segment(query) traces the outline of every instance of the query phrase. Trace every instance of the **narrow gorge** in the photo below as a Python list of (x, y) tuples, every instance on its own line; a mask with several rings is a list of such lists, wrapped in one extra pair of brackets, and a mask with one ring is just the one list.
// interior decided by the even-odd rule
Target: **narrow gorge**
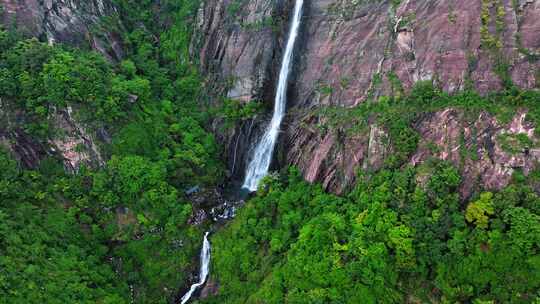
[[(280, 130), (282, 120), (285, 114), (287, 97), (288, 77), (290, 73), (296, 40), (298, 35), (302, 16), (303, 0), (297, 0), (295, 4), (293, 17), (288, 36), (285, 53), (281, 64), (275, 100), (274, 112), (271, 121), (261, 139), (259, 139), (253, 151), (253, 155), (251, 161), (246, 169), (246, 176), (242, 188), (252, 192), (256, 191), (260, 182), (268, 173), (274, 150)], [(192, 295), (197, 289), (202, 287), (205, 283), (209, 273), (210, 249), (210, 245), (207, 232), (204, 237), (200, 258), (201, 267), (198, 275), (199, 281), (191, 286), (189, 291), (182, 297), (181, 302), (183, 304), (188, 302)]]

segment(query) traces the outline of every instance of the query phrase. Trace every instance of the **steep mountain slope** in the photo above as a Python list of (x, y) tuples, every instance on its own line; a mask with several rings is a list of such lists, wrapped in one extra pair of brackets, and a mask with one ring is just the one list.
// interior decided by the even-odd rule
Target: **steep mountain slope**
[(14, 26), (30, 35), (43, 38), (50, 42), (60, 42), (78, 46), (90, 46), (112, 59), (120, 59), (124, 55), (119, 34), (101, 26), (102, 18), (117, 14), (117, 10), (110, 0), (93, 0), (89, 1), (69, 0), (62, 0), (58, 1), (48, 0), (43, 1), (31, 0), (20, 1), (16, 0), (1, 0), (0, 4), (3, 9), (2, 23), (8, 26)]
[[(170, 303), (188, 286), (197, 267), (196, 255), (203, 233), (202, 219), (194, 216), (205, 198), (195, 201), (185, 193), (191, 187), (211, 189), (222, 183), (224, 173), (215, 139), (205, 128), (210, 114), (199, 106), (200, 79), (196, 66), (189, 56), (191, 36), (198, 1), (170, 0), (156, 2), (115, 0), (118, 10), (107, 11), (109, 3), (86, 1), (2, 1), (6, 25), (0, 29), (0, 245), (0, 303)], [(95, 27), (108, 29), (101, 34), (120, 30), (125, 56), (121, 61), (96, 51), (103, 50), (91, 44)], [(9, 24), (27, 17), (17, 27)], [(54, 18), (41, 26), (42, 18)], [(101, 3), (105, 9), (106, 17), (100, 13)]]
[[(391, 139), (387, 144), (380, 143), (389, 129), (376, 123), (372, 117), (362, 132), (345, 135), (353, 125), (346, 123), (328, 132), (328, 118), (321, 113), (327, 108), (352, 109), (381, 96), (401, 97), (420, 81), (429, 81), (442, 91), (452, 93), (473, 89), (482, 95), (511, 88), (532, 89), (538, 88), (540, 45), (539, 29), (540, 1), (456, 1), (312, 1), (306, 5), (303, 20), (302, 41), (299, 46), (289, 93), (290, 97), (287, 123), (277, 161), (280, 165), (297, 165), (308, 181), (322, 181), (326, 188), (339, 193), (352, 184), (358, 168), (378, 169), (395, 148)], [(207, 1), (199, 17), (202, 39), (200, 55), (203, 68), (210, 73), (214, 88), (216, 78), (221, 79), (222, 87), (228, 96), (242, 101), (259, 100), (270, 103), (286, 27), (291, 1)], [(496, 135), (500, 133), (526, 134), (532, 141), (533, 133), (511, 127), (524, 122), (524, 108), (505, 121), (497, 121), (492, 113), (482, 112), (465, 120), (463, 113), (469, 110), (441, 107), (411, 121), (420, 137), (418, 150), (409, 157), (410, 163), (417, 163), (430, 155), (459, 164), (457, 154), (461, 146), (476, 150), (474, 160), (468, 159), (464, 168), (466, 184), (471, 186), (479, 178), (483, 186), (497, 189), (504, 186), (515, 168), (524, 168), (526, 172), (538, 161), (537, 150), (529, 149), (527, 153), (502, 153)], [(243, 153), (258, 133), (249, 122), (227, 134), (223, 140), (228, 143), (229, 164), (250, 156)], [(440, 153), (426, 152), (425, 146), (435, 143)], [(464, 146), (458, 143), (459, 133), (464, 135)], [(443, 141), (440, 137), (445, 134), (456, 134)], [(507, 162), (512, 156), (521, 161)], [(476, 134), (482, 135), (486, 140), (476, 139)], [(463, 194), (469, 194), (471, 189), (462, 189)], [(235, 173), (241, 175), (243, 171), (235, 169)]]
[[(378, 169), (392, 150), (391, 145), (376, 144), (385, 137), (388, 130), (371, 122), (361, 134), (342, 136), (337, 134), (350, 126), (341, 126), (328, 134), (320, 131), (328, 122), (320, 110), (329, 107), (352, 108), (379, 96), (403, 96), (417, 81), (429, 80), (448, 93), (472, 88), (482, 94), (503, 89), (510, 83), (523, 89), (536, 89), (539, 66), (540, 38), (536, 33), (539, 27), (540, 5), (538, 1), (432, 1), (410, 1), (399, 2), (313, 1), (307, 4), (303, 19), (302, 40), (298, 48), (290, 91), (289, 112), (276, 163), (280, 166), (289, 164), (298, 166), (308, 181), (321, 181), (327, 189), (340, 193), (353, 183), (358, 168)], [(215, 99), (224, 95), (239, 102), (262, 101), (270, 110), (291, 1), (229, 1), (210, 0), (202, 3), (194, 48), (208, 77), (207, 90)], [(114, 15), (117, 11), (110, 2), (104, 1), (78, 3), (74, 1), (20, 3), (6, 0), (2, 4), (4, 8), (4, 24), (15, 22), (34, 36), (45, 36), (48, 40), (90, 46), (112, 58), (120, 58), (123, 52), (118, 34), (99, 30), (103, 17)], [(498, 136), (480, 143), (467, 135), (472, 132), (466, 131), (465, 137), (469, 150), (474, 145), (478, 156), (489, 150), (485, 162), (470, 161), (465, 175), (469, 185), (479, 177), (482, 185), (498, 188), (505, 185), (514, 168), (523, 168), (527, 162), (526, 172), (537, 159), (535, 148), (529, 154), (507, 153), (502, 158), (493, 156)], [(249, 148), (259, 134), (265, 122), (257, 120), (246, 120), (230, 131), (215, 130), (226, 145), (228, 167), (236, 177), (241, 177), (249, 155)], [(410, 163), (427, 158), (429, 153), (421, 149), (433, 141), (425, 134), (430, 130), (447, 130), (455, 134), (462, 133), (464, 125), (475, 125), (458, 118), (463, 114), (451, 117), (460, 121), (449, 127), (445, 121), (426, 117), (415, 119), (416, 130), (422, 135), (419, 151), (410, 155)], [(58, 143), (55, 148), (63, 153), (74, 168), (84, 159), (96, 160), (96, 149), (90, 137), (73, 133), (71, 142)], [(451, 152), (435, 155), (458, 163), (456, 154), (459, 149), (457, 141), (437, 142), (438, 150)], [(45, 147), (27, 151), (32, 145), (23, 144), (16, 148), (29, 165), (36, 161), (32, 159), (48, 153)], [(87, 156), (76, 154), (73, 142), (87, 144)], [(495, 121), (493, 128), (508, 132), (510, 121)], [(437, 117), (460, 109), (441, 108), (430, 115)], [(17, 141), (32, 142), (19, 131), (12, 131), (10, 138), (19, 137)], [(510, 157), (524, 159), (513, 166), (503, 162)], [(64, 125), (72, 125), (81, 130), (66, 114)], [(512, 119), (525, 121), (521, 111)], [(478, 113), (477, 120), (494, 113)], [(107, 138), (104, 128), (100, 134)], [(464, 195), (471, 192), (463, 188)]]
[[(114, 30), (122, 28), (117, 18), (113, 18), (117, 11), (114, 5), (109, 1), (77, 1), (73, 0), (65, 1), (31, 1), (1, 0), (0, 5), (2, 9), (2, 22), (7, 29), (15, 29), (21, 34), (45, 40), (50, 44), (63, 43), (79, 48), (96, 50), (111, 60), (120, 60), (124, 55), (120, 34)], [(99, 143), (110, 143), (110, 137), (105, 126), (91, 128), (77, 119), (78, 111), (77, 107), (57, 108), (50, 120), (50, 124), (56, 129), (62, 130), (62, 136), (37, 139), (29, 134), (24, 129), (32, 120), (28, 113), (14, 107), (10, 100), (6, 99), (0, 101), (2, 107), (0, 126), (0, 141), (11, 150), (26, 167), (36, 167), (43, 158), (51, 156), (63, 159), (66, 168), (70, 171), (76, 171), (82, 164), (93, 166), (102, 165), (104, 161), (102, 153), (98, 147)]]
[[(527, 303), (540, 300), (540, 215), (540, 141), (539, 134), (540, 0), (320, 0), (306, 1), (288, 92), (288, 109), (272, 167), (282, 174), (271, 174), (226, 226), (209, 218), (220, 212), (235, 214), (221, 195), (225, 183), (241, 179), (253, 148), (270, 117), (293, 0), (90, 0), (1, 0), (3, 28), (0, 33), (0, 248), (8, 248), (0, 261), (0, 301), (46, 303), (55, 301), (93, 303), (169, 303), (177, 299), (196, 280), (197, 254), (204, 231), (219, 228), (208, 236), (213, 245), (210, 280), (200, 292), (203, 303), (404, 303), (445, 302), (484, 303)], [(47, 275), (54, 277), (45, 288), (38, 287)]]

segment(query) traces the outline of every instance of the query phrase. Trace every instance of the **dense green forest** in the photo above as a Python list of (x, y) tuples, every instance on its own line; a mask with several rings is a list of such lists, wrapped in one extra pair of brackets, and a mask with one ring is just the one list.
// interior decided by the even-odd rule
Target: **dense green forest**
[[(311, 185), (303, 181), (296, 170), (292, 170), (287, 178), (267, 178), (264, 188), (243, 209), (233, 223), (213, 238), (214, 250), (214, 278), (220, 282), (220, 295), (204, 303), (423, 303), (433, 302), (454, 303), (538, 303), (540, 299), (540, 256), (538, 252), (540, 241), (540, 197), (526, 184), (523, 175), (516, 174), (513, 184), (498, 193), (483, 192), (466, 204), (460, 203), (457, 188), (461, 181), (458, 171), (447, 163), (434, 160), (418, 168), (386, 169), (369, 176), (363, 176), (354, 189), (344, 198), (325, 193), (320, 186)], [(423, 177), (430, 176), (422, 185), (416, 182)]]
[[(127, 54), (122, 62), (112, 63), (96, 52), (59, 45), (52, 46), (9, 29), (0, 30), (0, 97), (12, 112), (22, 113), (24, 130), (40, 142), (61, 134), (50, 120), (55, 109), (69, 107), (76, 109), (77, 120), (93, 131), (105, 125), (113, 135), (112, 143), (101, 147), (108, 159), (102, 168), (82, 168), (75, 174), (66, 173), (60, 160), (50, 156), (37, 169), (24, 169), (5, 149), (0, 150), (0, 303), (170, 303), (189, 283), (190, 275), (199, 266), (197, 257), (205, 228), (187, 224), (193, 209), (183, 190), (194, 185), (213, 187), (226, 182), (222, 151), (207, 126), (216, 117), (224, 121), (224, 128), (259, 111), (257, 104), (244, 107), (228, 99), (223, 106), (211, 108), (204, 103), (203, 80), (189, 52), (197, 0), (164, 0), (157, 10), (152, 1), (115, 0), (119, 14), (102, 21), (102, 27), (114, 28), (122, 34)], [(539, 171), (526, 177), (517, 170), (510, 185), (499, 192), (480, 191), (464, 202), (457, 193), (461, 180), (459, 170), (448, 163), (433, 159), (415, 168), (405, 162), (418, 145), (418, 137), (411, 123), (421, 113), (451, 106), (472, 112), (486, 110), (504, 120), (519, 107), (530, 107), (529, 119), (539, 125), (538, 92), (523, 92), (509, 85), (503, 93), (482, 97), (470, 90), (453, 96), (442, 93), (430, 83), (419, 83), (407, 96), (404, 92), (350, 109), (323, 108), (319, 111), (328, 118), (327, 132), (344, 123), (361, 128), (374, 116), (388, 131), (396, 151), (379, 172), (360, 172), (356, 185), (341, 197), (326, 193), (320, 185), (307, 184), (293, 167), (267, 177), (260, 189), (239, 211), (238, 217), (213, 233), (211, 280), (219, 284), (219, 293), (199, 303), (540, 303), (540, 198), (534, 190), (540, 182)]]
[[(138, 303), (168, 303), (188, 281), (188, 276), (197, 267), (196, 259), (203, 230), (186, 224), (191, 212), (191, 204), (185, 199), (184, 188), (194, 185), (216, 185), (223, 180), (223, 166), (219, 158), (220, 150), (211, 134), (203, 128), (209, 118), (208, 111), (201, 111), (198, 104), (201, 82), (196, 67), (188, 55), (194, 11), (198, 6), (198, 1), (171, 0), (161, 2), (162, 12), (152, 13), (154, 8), (150, 2), (116, 1), (122, 14), (103, 21), (103, 26), (114, 27), (122, 21), (123, 40), (128, 53), (124, 61), (117, 64), (110, 63), (101, 55), (88, 50), (75, 49), (61, 45), (50, 46), (35, 39), (26, 38), (14, 29), (0, 31), (0, 94), (12, 113), (23, 113), (23, 130), (41, 142), (62, 135), (51, 120), (56, 109), (70, 106), (76, 110), (76, 120), (92, 130), (106, 125), (113, 135), (111, 144), (102, 147), (109, 159), (105, 167), (97, 170), (82, 168), (76, 175), (67, 175), (60, 161), (51, 157), (42, 161), (40, 167), (34, 170), (22, 169), (4, 149), (0, 153), (0, 303), (130, 303), (132, 298)], [(132, 95), (138, 96), (136, 104), (129, 101)], [(154, 40), (157, 32), (159, 43)]]
[[(434, 158), (418, 166), (412, 166), (407, 162), (418, 147), (420, 137), (412, 125), (420, 115), (451, 107), (463, 110), (471, 117), (477, 117), (482, 110), (490, 113), (502, 121), (509, 121), (519, 108), (530, 108), (527, 119), (538, 125), (539, 92), (520, 90), (511, 85), (501, 92), (482, 96), (470, 90), (450, 95), (439, 90), (430, 82), (419, 82), (409, 93), (380, 98), (376, 103), (368, 102), (351, 109), (327, 107), (318, 111), (327, 118), (327, 124), (318, 126), (328, 133), (336, 131), (359, 133), (375, 120), (387, 130), (394, 151), (385, 161), (382, 169), (374, 172), (360, 171), (356, 185), (341, 197), (326, 193), (321, 186), (307, 183), (296, 169), (267, 177), (256, 196), (249, 201), (234, 221), (213, 237), (213, 279), (220, 284), (219, 294), (203, 303), (481, 303), (540, 303), (540, 198), (536, 191), (540, 182), (540, 172), (534, 171), (525, 176), (519, 169), (514, 174), (510, 185), (498, 192), (490, 192), (479, 189), (467, 201), (460, 197), (459, 188), (463, 181), (459, 169), (450, 163)], [(514, 142), (518, 151), (534, 144), (526, 140)], [(464, 150), (462, 159), (472, 152)]]

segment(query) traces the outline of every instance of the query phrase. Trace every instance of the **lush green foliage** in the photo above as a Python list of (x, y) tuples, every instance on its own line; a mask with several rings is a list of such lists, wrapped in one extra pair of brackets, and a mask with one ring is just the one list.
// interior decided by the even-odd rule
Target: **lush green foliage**
[[(409, 94), (386, 97), (382, 97), (375, 101), (370, 101), (359, 104), (356, 108), (332, 107), (323, 107), (314, 114), (320, 116), (318, 128), (325, 132), (330, 132), (338, 129), (342, 132), (355, 134), (364, 132), (368, 132), (368, 126), (375, 122), (389, 131), (390, 144), (395, 152), (387, 160), (388, 167), (397, 167), (403, 164), (413, 152), (417, 150), (419, 136), (412, 126), (422, 115), (451, 107), (463, 111), (469, 117), (476, 118), (482, 110), (492, 114), (503, 123), (508, 122), (519, 109), (524, 108), (528, 109), (527, 119), (531, 121), (536, 125), (540, 125), (540, 93), (534, 90), (530, 91), (517, 90), (513, 88), (486, 96), (482, 96), (473, 91), (465, 91), (454, 94), (449, 94), (436, 88), (431, 81), (423, 81), (416, 84)], [(522, 135), (515, 138), (506, 138), (505, 145), (506, 150), (511, 151), (518, 149), (528, 144)]]
[(19, 172), (16, 163), (8, 158), (6, 153), (1, 150), (0, 157), (1, 171), (0, 178), (0, 238), (0, 302), (5, 303), (127, 303), (127, 286), (125, 282), (119, 281), (110, 264), (104, 263), (107, 258), (108, 250), (101, 237), (103, 230), (84, 215), (79, 206), (58, 197), (58, 184), (54, 184), (39, 172), (33, 171)]
[(513, 185), (496, 194), (485, 193), (465, 206), (461, 205), (456, 189), (460, 183), (460, 176), (454, 168), (444, 163), (432, 162), (419, 170), (409, 167), (398, 170), (383, 170), (373, 175), (363, 177), (354, 190), (345, 198), (325, 194), (319, 186), (308, 185), (293, 169), (287, 180), (267, 179), (263, 190), (245, 206), (236, 220), (214, 237), (214, 276), (220, 285), (220, 294), (207, 303), (401, 303), (407, 298), (417, 298), (419, 302), (429, 302), (435, 297), (447, 303), (493, 301), (503, 303), (528, 303), (540, 297), (540, 267), (540, 198), (526, 185)]
[(179, 285), (186, 280), (200, 242), (201, 232), (186, 223), (191, 213), (191, 204), (185, 202), (177, 189), (167, 182), (169, 172), (164, 164), (138, 156), (112, 157), (104, 171), (92, 172), (84, 170), (75, 176), (63, 176), (61, 168), (54, 170), (45, 167), (40, 171), (19, 171), (5, 153), (0, 155), (4, 169), (1, 181), (0, 204), (0, 241), (3, 249), (0, 265), (2, 269), (0, 299), (6, 303), (72, 303), (128, 303), (131, 296), (126, 286), (134, 286), (137, 292), (134, 299), (139, 303), (166, 303)]
[(98, 170), (81, 169), (76, 175), (68, 176), (55, 158), (44, 161), (39, 171), (20, 170), (3, 151), (0, 155), (0, 303), (168, 303), (188, 280), (188, 275), (198, 266), (194, 262), (203, 232), (186, 223), (193, 210), (183, 194), (186, 187), (197, 185), (215, 185), (223, 179), (223, 169), (214, 137), (203, 128), (210, 116), (198, 106), (200, 79), (188, 53), (193, 12), (199, 1), (169, 0), (156, 6), (155, 2), (118, 1), (122, 14), (103, 21), (105, 26), (117, 25), (113, 18), (123, 21), (123, 38), (128, 54), (124, 61), (114, 65), (94, 52), (71, 49), (61, 45), (50, 46), (34, 39), (25, 39), (10, 31), (0, 31), (0, 96), (7, 113), (18, 113), (5, 128), (24, 127), (24, 131), (43, 143), (63, 135), (55, 120), (56, 111), (68, 109), (74, 120), (92, 133), (103, 127), (112, 135), (112, 144), (100, 147), (109, 161), (105, 167)]
[(147, 102), (150, 88), (147, 80), (136, 76), (129, 79), (123, 75), (115, 73), (112, 66), (101, 56), (95, 53), (64, 49), (57, 47), (51, 47), (34, 39), (11, 41), (9, 34), (3, 31), (0, 35), (4, 37), (2, 45), (7, 47), (0, 49), (0, 87), (3, 97), (9, 100), (15, 108), (22, 109), (28, 117), (28, 123), (24, 126), (29, 133), (42, 137), (51, 136), (55, 130), (51, 130), (51, 122), (57, 110), (68, 106), (77, 108), (81, 108), (79, 121), (96, 126), (120, 120), (125, 120), (133, 107), (129, 101), (130, 95), (138, 97), (142, 103)]
[[(76, 174), (67, 176), (57, 159), (45, 159), (37, 170), (22, 170), (4, 151), (0, 151), (0, 303), (169, 303), (194, 269), (202, 231), (186, 223), (193, 210), (182, 191), (193, 185), (215, 185), (223, 181), (223, 167), (214, 138), (204, 127), (212, 114), (229, 126), (249, 118), (259, 111), (258, 103), (243, 104), (227, 99), (219, 110), (200, 107), (201, 81), (190, 53), (191, 22), (200, 1), (192, 0), (141, 1), (115, 0), (120, 14), (103, 19), (101, 27), (121, 33), (127, 55), (121, 63), (110, 63), (97, 53), (25, 39), (10, 31), (0, 31), (0, 96), (4, 113), (18, 113), (9, 119), (43, 143), (63, 134), (55, 125), (55, 113), (70, 108), (75, 120), (92, 132), (104, 127), (112, 136), (112, 143), (101, 147), (108, 161), (104, 167), (94, 170), (83, 168)], [(269, 177), (261, 191), (241, 210), (239, 217), (213, 237), (213, 277), (220, 282), (220, 295), (205, 301), (215, 303), (401, 303), (407, 299), (418, 302), (469, 303), (528, 303), (540, 298), (540, 200), (520, 175), (513, 185), (498, 193), (482, 193), (463, 205), (456, 194), (461, 177), (453, 167), (436, 161), (415, 169), (401, 166), (417, 147), (419, 139), (411, 124), (420, 114), (449, 106), (466, 109), (471, 112), (486, 110), (505, 120), (519, 107), (530, 108), (529, 119), (539, 124), (538, 92), (521, 92), (509, 85), (504, 93), (483, 97), (469, 91), (451, 97), (426, 82), (416, 86), (410, 95), (402, 96), (399, 83), (393, 83), (400, 95), (361, 105), (354, 109), (323, 109), (327, 128), (339, 127), (355, 133), (373, 119), (386, 128), (395, 151), (384, 170), (361, 178), (357, 186), (344, 198), (325, 193), (320, 186), (306, 184), (294, 169), (286, 179)], [(529, 144), (524, 137), (504, 138), (510, 152)], [(241, 26), (254, 29), (276, 24), (274, 19)], [(232, 1), (228, 13), (235, 16), (240, 10), (242, 1)]]

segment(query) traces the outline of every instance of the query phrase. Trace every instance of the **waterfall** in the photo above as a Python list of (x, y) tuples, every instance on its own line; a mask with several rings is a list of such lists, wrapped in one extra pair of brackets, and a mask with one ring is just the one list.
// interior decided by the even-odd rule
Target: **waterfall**
[(203, 246), (201, 250), (200, 257), (201, 263), (199, 271), (199, 281), (191, 286), (189, 291), (181, 298), (181, 304), (184, 304), (188, 302), (194, 292), (205, 283), (207, 278), (209, 274), (209, 268), (211, 253), (210, 254), (211, 247), (208, 238), (209, 232), (206, 232), (204, 236), (203, 242)]
[(300, 25), (303, 5), (303, 0), (296, 0), (294, 11), (294, 15), (290, 30), (288, 39), (281, 67), (276, 94), (273, 117), (264, 134), (255, 148), (253, 156), (248, 166), (244, 183), (242, 188), (252, 191), (256, 191), (260, 180), (266, 176), (268, 172), (279, 133), (282, 121), (285, 114), (286, 104), (286, 99), (287, 83), (290, 72), (291, 61), (293, 57), (294, 47), (299, 30)]
[[(275, 100), (274, 113), (272, 119), (263, 136), (255, 148), (253, 157), (248, 167), (245, 180), (242, 187), (251, 191), (256, 191), (259, 182), (267, 173), (269, 168), (273, 152), (279, 133), (281, 123), (285, 114), (287, 83), (290, 72), (290, 66), (293, 55), (294, 47), (299, 30), (303, 5), (303, 0), (296, 0), (294, 11), (294, 17), (292, 22), (283, 60), (281, 67)], [(209, 274), (210, 253), (211, 247), (208, 238), (209, 233), (207, 231), (204, 236), (203, 245), (200, 255), (201, 263), (199, 273), (199, 281), (191, 286), (189, 291), (181, 298), (181, 304), (187, 303), (190, 299), (193, 293), (199, 288), (204, 285)]]

